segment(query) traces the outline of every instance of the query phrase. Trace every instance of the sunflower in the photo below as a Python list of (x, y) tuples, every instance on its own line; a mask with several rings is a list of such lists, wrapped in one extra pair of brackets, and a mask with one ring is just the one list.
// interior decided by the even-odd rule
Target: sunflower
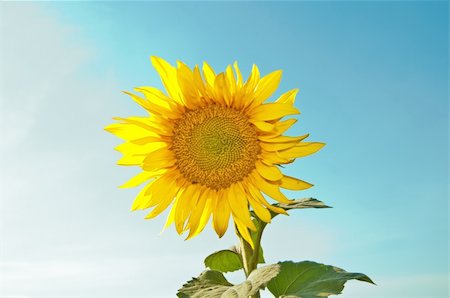
[(117, 149), (124, 156), (118, 161), (119, 165), (141, 167), (143, 171), (129, 180), (121, 187), (134, 187), (146, 183), (135, 199), (131, 210), (140, 210), (152, 208), (146, 219), (154, 218), (172, 205), (165, 227), (174, 223), (178, 234), (189, 231), (188, 239), (200, 233), (212, 216), (212, 226), (220, 238), (227, 230), (231, 216), (238, 231), (247, 242), (252, 243), (249, 230), (256, 230), (249, 208), (264, 222), (271, 222), (271, 211), (277, 213), (287, 213), (283, 210), (269, 203), (267, 197), (286, 204), (291, 202), (279, 189), (300, 190), (310, 188), (313, 184), (282, 174), (280, 165), (293, 162), (295, 158), (303, 157), (314, 153), (323, 147), (323, 143), (304, 141), (309, 135), (295, 137), (282, 135), (297, 121), (295, 119), (281, 120), (286, 116), (301, 113), (293, 106), (298, 89), (286, 92), (273, 102), (265, 103), (278, 87), (282, 72), (277, 70), (261, 78), (257, 66), (253, 65), (249, 78), (244, 82), (237, 63), (228, 66), (224, 72), (218, 74), (205, 62), (201, 70), (197, 65), (192, 69), (179, 61), (175, 67), (159, 57), (151, 57), (151, 62), (159, 74), (167, 94), (154, 87), (144, 87), (134, 88), (143, 95), (125, 92), (150, 114), (145, 117), (112, 118), (119, 122), (106, 126), (106, 130), (125, 140)]

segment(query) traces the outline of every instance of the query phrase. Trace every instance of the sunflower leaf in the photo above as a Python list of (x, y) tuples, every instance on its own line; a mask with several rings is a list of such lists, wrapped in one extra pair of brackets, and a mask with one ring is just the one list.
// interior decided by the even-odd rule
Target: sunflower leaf
[(283, 208), (283, 209), (287, 210), (296, 209), (317, 208), (333, 208), (327, 205), (326, 205), (321, 201), (314, 198), (305, 198), (301, 199), (293, 200), (292, 203), (288, 204), (279, 203), (273, 204), (274, 206)]
[(220, 294), (227, 290), (229, 288), (233, 286), (233, 284), (229, 283), (225, 278), (221, 272), (213, 270), (207, 270), (202, 272), (199, 277), (193, 279), (184, 284), (182, 288), (178, 290), (177, 296), (181, 298), (194, 297), (200, 297), (208, 295), (212, 295), (209, 297), (220, 297)]
[(214, 253), (205, 258), (204, 262), (205, 266), (213, 270), (216, 270), (222, 272), (230, 272), (238, 270), (243, 268), (243, 266), (240, 254), (232, 250), (221, 250)]
[(318, 298), (327, 297), (330, 295), (335, 295), (340, 294), (344, 287), (344, 284), (349, 280), (358, 280), (374, 284), (374, 283), (367, 275), (360, 273), (350, 273), (336, 267), (308, 261), (295, 263), (291, 261), (279, 262), (281, 268), (280, 273), (273, 279), (269, 282), (267, 286), (270, 292), (277, 297), (285, 297)]
[[(235, 247), (230, 249), (222, 250), (213, 253), (205, 258), (204, 262), (205, 266), (211, 269), (226, 273), (227, 272), (232, 272), (238, 270), (243, 269), (242, 259), (240, 254)], [(262, 248), (260, 248), (259, 257), (258, 263), (265, 263), (263, 255)]]
[(198, 277), (191, 280), (185, 284), (182, 288), (178, 290), (177, 296), (181, 298), (216, 298), (225, 297), (246, 298), (249, 296), (254, 294), (266, 286), (268, 282), (278, 274), (280, 270), (280, 265), (276, 264), (273, 264), (256, 269), (249, 275), (246, 281), (237, 285), (233, 285), (227, 281), (221, 272), (213, 270), (206, 270)]

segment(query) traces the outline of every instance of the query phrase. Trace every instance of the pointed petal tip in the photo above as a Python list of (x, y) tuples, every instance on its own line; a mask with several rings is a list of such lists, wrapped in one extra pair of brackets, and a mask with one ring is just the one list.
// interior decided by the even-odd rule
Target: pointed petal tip
[(274, 73), (281, 78), (283, 73), (283, 70), (279, 69), (277, 70), (275, 70)]
[(184, 240), (186, 241), (191, 239), (195, 236), (193, 234), (189, 234)]
[(150, 55), (150, 57), (149, 57), (151, 62), (154, 63), (161, 59), (163, 59), (158, 56), (154, 55)]
[(248, 226), (249, 229), (256, 232), (257, 230), (256, 226), (254, 224), (250, 226)]
[(225, 233), (225, 231), (221, 232), (220, 233), (218, 232), (217, 234), (219, 238), (219, 239), (223, 237)]
[(108, 126), (104, 126), (106, 127), (103, 127), (103, 130), (111, 133), (112, 132), (110, 128)]
[(321, 142), (317, 142), (317, 143), (319, 146), (319, 148), (316, 152), (320, 151), (324, 146), (325, 148), (326, 143)]

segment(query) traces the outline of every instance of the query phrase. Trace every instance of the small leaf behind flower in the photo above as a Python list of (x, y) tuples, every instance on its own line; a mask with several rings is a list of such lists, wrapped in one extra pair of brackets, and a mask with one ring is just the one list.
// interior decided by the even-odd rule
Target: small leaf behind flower
[(211, 269), (216, 270), (222, 272), (230, 272), (238, 270), (243, 268), (241, 257), (236, 251), (228, 250), (221, 250), (214, 253), (210, 255), (204, 260), (205, 266)]
[(205, 270), (198, 278), (194, 278), (188, 282), (178, 291), (177, 296), (181, 298), (225, 298), (229, 297), (244, 298), (254, 294), (266, 286), (268, 282), (278, 274), (280, 270), (280, 264), (274, 264), (259, 268), (253, 271), (243, 283), (237, 285), (233, 285), (227, 281), (221, 272), (213, 270)]
[(349, 273), (342, 269), (336, 267), (308, 261), (295, 263), (291, 261), (288, 261), (279, 263), (281, 267), (280, 273), (273, 279), (269, 282), (267, 286), (270, 292), (277, 297), (285, 297), (318, 298), (327, 297), (330, 295), (335, 295), (340, 294), (344, 287), (344, 284), (349, 280), (358, 280), (375, 284), (367, 275), (360, 273)]
[(315, 208), (333, 208), (327, 205), (326, 205), (321, 201), (314, 198), (305, 198), (303, 199), (299, 199), (295, 200), (290, 204), (286, 204), (278, 203), (273, 205), (279, 207), (280, 207), (286, 210), (296, 209)]
[[(230, 249), (222, 250), (215, 252), (205, 258), (204, 262), (205, 266), (211, 269), (226, 273), (227, 272), (232, 272), (238, 270), (243, 269), (243, 265), (240, 253), (239, 253), (235, 247)], [(259, 258), (258, 263), (265, 263), (262, 249), (260, 246)]]

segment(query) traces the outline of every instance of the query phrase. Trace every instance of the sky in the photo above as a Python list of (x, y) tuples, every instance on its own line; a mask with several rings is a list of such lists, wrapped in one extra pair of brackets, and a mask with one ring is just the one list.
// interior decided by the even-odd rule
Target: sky
[[(149, 60), (150, 55), (160, 56), (173, 63), (178, 59), (192, 66), (208, 61), (218, 72), (236, 60), (247, 75), (254, 62), (263, 74), (282, 68), (283, 79), (275, 96), (294, 88), (301, 88), (295, 105), (302, 112), (290, 135), (310, 133), (310, 140), (328, 143), (319, 153), (299, 160), (283, 169), (289, 174), (313, 183), (314, 187), (306, 191), (286, 193), (292, 198), (316, 197), (334, 208), (292, 212), (290, 217), (277, 217), (266, 230), (263, 240), (266, 261), (271, 264), (281, 260), (312, 260), (367, 274), (378, 286), (352, 281), (347, 283), (342, 297), (357, 298), (448, 297), (449, 272), (448, 137), (448, 3), (444, 1), (353, 2), (323, 1), (312, 2), (0, 2), (0, 9), (0, 151), (0, 297), (47, 297), (114, 298), (172, 297), (183, 283), (204, 270), (203, 259), (212, 252), (232, 246), (236, 241), (233, 230), (219, 240), (209, 225), (197, 238), (186, 241), (171, 228), (161, 234), (165, 215), (150, 221), (143, 220), (145, 213), (128, 211), (139, 189), (118, 189), (137, 169), (114, 165), (121, 154), (112, 149), (121, 141), (103, 130), (113, 116), (145, 115), (143, 111), (121, 92), (139, 86), (163, 87)], [(232, 283), (242, 281), (238, 272), (227, 276)]]

